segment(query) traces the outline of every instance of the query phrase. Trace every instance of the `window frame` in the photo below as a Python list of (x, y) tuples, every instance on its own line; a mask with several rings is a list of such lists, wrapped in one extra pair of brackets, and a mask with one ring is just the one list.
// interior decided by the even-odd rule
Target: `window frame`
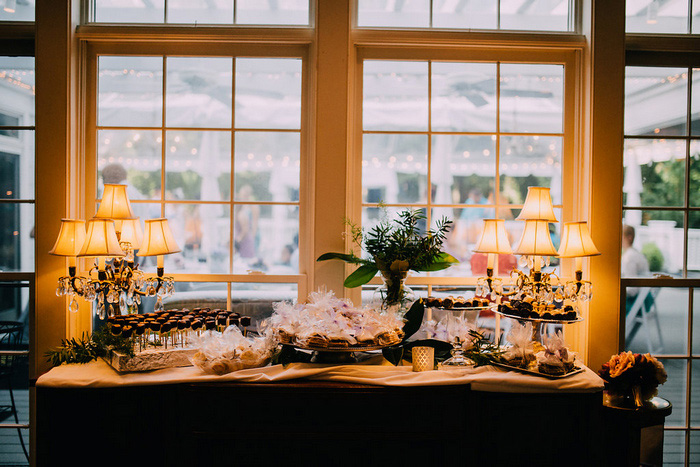
[[(98, 56), (150, 56), (237, 57), (266, 57), (299, 58), (302, 62), (300, 150), (301, 163), (300, 172), (299, 223), (299, 274), (280, 275), (255, 273), (243, 274), (206, 274), (168, 273), (176, 282), (225, 283), (227, 291), (227, 308), (231, 307), (232, 283), (267, 283), (296, 284), (298, 298), (306, 297), (310, 288), (310, 242), (312, 226), (310, 218), (312, 192), (309, 132), (310, 122), (309, 59), (310, 49), (306, 41), (298, 39), (284, 43), (270, 43), (269, 39), (264, 41), (211, 41), (207, 36), (188, 42), (169, 41), (157, 32), (151, 32), (145, 37), (141, 36), (139, 40), (95, 40), (95, 36), (104, 37), (91, 27), (90, 33), (79, 33), (86, 44), (84, 57), (86, 110), (84, 128), (85, 145), (83, 167), (81, 214), (83, 218), (90, 218), (95, 213), (97, 194), (97, 116)], [(80, 260), (79, 271), (86, 274), (90, 267), (86, 260)], [(112, 37), (116, 32), (112, 26), (101, 27)], [(232, 196), (227, 205), (232, 210), (237, 205)], [(160, 40), (152, 41), (154, 33)], [(188, 204), (198, 204), (192, 201)]]
[[(454, 47), (446, 48), (430, 44), (419, 48), (414, 46), (388, 47), (373, 44), (357, 43), (357, 60), (355, 65), (354, 88), (358, 90), (355, 96), (354, 105), (356, 110), (353, 123), (356, 130), (353, 135), (356, 149), (352, 162), (354, 176), (351, 185), (353, 199), (350, 218), (360, 226), (363, 206), (362, 195), (362, 98), (363, 60), (380, 60), (482, 62), (556, 64), (564, 66), (564, 81), (562, 167), (562, 222), (587, 219), (584, 215), (586, 211), (583, 206), (576, 206), (574, 195), (580, 187), (582, 163), (581, 138), (577, 128), (581, 126), (578, 78), (581, 69), (579, 48), (565, 46), (552, 50), (546, 47), (531, 49), (526, 53), (503, 44), (499, 47), (489, 46)], [(476, 285), (477, 277), (446, 277), (425, 275), (420, 277), (409, 277), (407, 281), (408, 285)], [(573, 260), (565, 259), (562, 265), (562, 279), (566, 280), (573, 276), (572, 270)], [(369, 284), (377, 284), (381, 283), (379, 278), (374, 278)], [(458, 204), (447, 207), (460, 207)]]
[[(653, 206), (641, 206), (632, 208), (637, 211), (650, 210), (660, 210), (682, 212), (684, 220), (683, 233), (684, 240), (682, 278), (658, 277), (636, 278), (620, 278), (619, 351), (626, 351), (626, 291), (628, 287), (673, 288), (685, 289), (689, 292), (688, 304), (686, 353), (680, 354), (669, 354), (653, 353), (660, 358), (686, 362), (685, 409), (683, 425), (665, 427), (667, 431), (682, 432), (684, 436), (684, 462), (690, 462), (691, 433), (700, 434), (700, 427), (691, 424), (691, 409), (693, 362), (700, 362), (700, 355), (693, 353), (693, 308), (697, 305), (694, 294), (700, 287), (700, 278), (687, 278), (689, 214), (700, 212), (700, 206), (692, 207), (689, 200), (690, 188), (689, 183), (690, 163), (689, 142), (686, 146), (685, 186), (683, 205), (658, 209)], [(626, 34), (625, 66), (644, 67), (668, 67), (700, 69), (700, 35), (684, 35)], [(689, 76), (686, 105), (688, 109), (686, 118), (687, 134), (682, 136), (649, 136), (640, 138), (690, 141), (700, 141), (700, 135), (693, 135), (691, 130), (692, 114), (692, 81)], [(628, 135), (623, 131), (623, 140), (627, 139)], [(629, 135), (630, 138), (638, 138), (638, 135)]]

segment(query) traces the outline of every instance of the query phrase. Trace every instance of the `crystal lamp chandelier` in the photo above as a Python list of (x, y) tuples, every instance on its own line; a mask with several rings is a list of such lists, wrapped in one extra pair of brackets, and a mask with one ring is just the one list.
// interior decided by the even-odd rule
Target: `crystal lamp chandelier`
[[(180, 251), (165, 218), (145, 220), (145, 234), (138, 217), (134, 216), (126, 190), (126, 185), (105, 184), (102, 200), (95, 216), (86, 222), (78, 219), (62, 219), (61, 226), (55, 245), (49, 253), (69, 258), (69, 274), (58, 279), (57, 296), (70, 296), (69, 308), (71, 312), (78, 312), (77, 295), (91, 302), (97, 302), (97, 314), (100, 319), (114, 315), (114, 304), (118, 305), (120, 315), (128, 313), (130, 308), (141, 304), (141, 296), (156, 296), (155, 311), (163, 310), (162, 298), (172, 295), (174, 288), (174, 278), (164, 276), (164, 255)], [(140, 268), (134, 254), (142, 257), (157, 256), (157, 277), (147, 277)], [(96, 258), (87, 276), (78, 276), (76, 272), (77, 257)]]
[[(548, 187), (529, 187), (525, 203), (517, 220), (525, 222), (524, 231), (514, 252), (511, 247), (505, 228), (505, 221), (501, 219), (485, 219), (481, 235), (474, 252), (488, 254), (486, 276), (477, 280), (477, 295), (490, 295), (493, 300), (500, 301), (500, 297), (509, 297), (539, 304), (563, 303), (567, 299), (575, 305), (590, 300), (592, 295), (592, 282), (583, 280), (582, 263), (583, 257), (600, 255), (593, 242), (586, 222), (569, 222), (564, 224), (560, 246), (558, 252), (553, 246), (548, 225), (556, 220)], [(497, 254), (520, 254), (518, 263), (521, 268), (527, 267), (527, 273), (515, 268), (510, 272), (511, 285), (505, 287), (501, 278), (494, 278), (494, 264)], [(552, 256), (563, 258), (575, 258), (575, 280), (562, 282), (558, 276), (552, 272), (543, 272), (542, 267), (548, 267)]]

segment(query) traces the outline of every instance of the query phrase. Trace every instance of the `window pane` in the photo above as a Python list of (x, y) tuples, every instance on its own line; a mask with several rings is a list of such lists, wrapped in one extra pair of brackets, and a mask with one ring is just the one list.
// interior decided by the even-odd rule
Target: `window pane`
[(432, 131), (443, 131), (496, 132), (496, 64), (468, 63), (447, 63), (433, 62), (432, 67)]
[(299, 221), (298, 207), (285, 205), (267, 205), (248, 204), (234, 206), (234, 273), (245, 273), (250, 270), (261, 271), (265, 272), (277, 266), (287, 266), (290, 273), (298, 273), (298, 263), (292, 265), (292, 257), (298, 249)]
[(365, 134), (363, 140), (363, 202), (374, 203), (425, 203), (427, 199), (427, 136), (423, 135), (388, 134)]
[[(672, 211), (628, 210), (623, 212), (623, 223), (634, 228), (632, 247), (643, 255), (647, 260), (650, 273), (680, 274), (683, 266), (683, 211)], [(649, 276), (643, 268), (631, 269), (637, 273), (623, 271), (622, 277), (640, 277)], [(636, 263), (643, 264), (642, 260)]]
[(391, 0), (358, 0), (358, 26), (365, 27), (381, 26), (386, 27), (430, 27), (430, 0), (408, 0), (400, 2), (396, 2)]
[[(700, 391), (697, 390), (697, 384), (700, 384), (700, 360), (692, 360), (692, 367), (691, 371), (692, 379), (691, 389), (692, 387), (691, 397), (690, 425), (696, 427), (700, 426)], [(700, 438), (695, 437), (695, 449), (690, 448), (693, 452), (700, 453), (700, 445)], [(693, 444), (693, 440), (691, 435), (691, 447)]]
[(481, 0), (477, 2), (458, 2), (451, 0), (433, 0), (433, 27), (438, 28), (469, 29), (497, 29), (497, 18), (498, 0)]
[(487, 198), (490, 205), (495, 202), (493, 191), (495, 184), (496, 162), (496, 136), (434, 135), (432, 139), (431, 172), (431, 178), (433, 194), (432, 199), (434, 204), (485, 204)]
[[(172, 273), (178, 272), (192, 274), (229, 273), (230, 215), (230, 206), (222, 204), (178, 204), (166, 204), (165, 214), (172, 232), (182, 252), (165, 256), (165, 270)], [(153, 259), (152, 270), (155, 270), (155, 259)]]
[(236, 0), (236, 24), (262, 24), (271, 25), (275, 24), (286, 25), (309, 25), (309, 0), (285, 0), (264, 2), (259, 0)]
[(230, 128), (231, 124), (232, 76), (232, 58), (178, 57), (167, 57), (166, 123), (168, 127), (193, 127)]
[[(693, 278), (700, 278), (700, 212), (696, 211), (689, 211), (688, 241), (687, 266), (688, 273), (688, 277)], [(700, 327), (697, 335), (700, 340)]]
[(35, 199), (35, 165), (34, 130), (12, 130), (5, 133), (12, 133), (8, 136), (3, 135), (2, 127), (0, 125), (0, 199)]
[(227, 131), (169, 131), (165, 134), (167, 139), (166, 150), (166, 191), (169, 195), (167, 199), (174, 199), (216, 201), (227, 200), (230, 190), (231, 154), (231, 133)]
[(515, 204), (524, 204), (528, 186), (534, 186), (551, 187), (552, 202), (556, 205), (562, 204), (561, 181), (561, 157), (562, 137), (522, 136), (502, 136), (500, 144), (500, 203)]
[(524, 2), (521, 0), (500, 0), (501, 29), (531, 30), (544, 31), (565, 31), (569, 30), (568, 26), (569, 6), (570, 2), (566, 0), (537, 0)]
[[(675, 360), (658, 358), (665, 368), (668, 376), (667, 382), (658, 388), (659, 396), (668, 400), (672, 403), (673, 409), (671, 414), (665, 419), (665, 427), (675, 426), (684, 426), (686, 423), (686, 402), (687, 372), (686, 368), (687, 362), (684, 360)], [(667, 437), (670, 431), (665, 431)]]
[(237, 128), (300, 129), (301, 117), (301, 60), (280, 58), (264, 59), (255, 58), (247, 59), (237, 58), (236, 63), (236, 73), (235, 124)]
[(235, 132), (235, 176), (234, 185), (237, 191), (234, 200), (239, 201), (262, 201), (299, 202), (300, 178), (300, 134), (287, 132)]
[[(692, 70), (692, 101), (691, 108), (692, 106), (691, 131), (691, 135), (700, 135), (700, 119), (696, 117), (700, 112), (700, 68), (696, 68)], [(700, 12), (700, 2), (697, 2), (698, 8)], [(698, 16), (697, 23), (700, 23), (700, 16)], [(700, 26), (693, 26), (697, 28), (700, 33)]]
[(686, 127), (687, 111), (687, 69), (683, 68), (631, 67), (626, 67), (625, 90), (625, 135), (687, 135)]
[(2, 130), (1, 126), (33, 126), (35, 118), (35, 90), (34, 57), (0, 57), (0, 96), (0, 141), (3, 136), (16, 137), (15, 130)]
[(428, 62), (372, 61), (364, 61), (364, 73), (363, 126), (365, 130), (428, 130)]
[(127, 192), (131, 200), (148, 199), (161, 199), (161, 147), (162, 135), (161, 131), (149, 130), (98, 130), (98, 198), (101, 197), (104, 183), (129, 184)]
[(168, 0), (167, 21), (169, 23), (204, 24), (233, 24), (233, 0)]
[(0, 22), (5, 21), (35, 21), (35, 0), (6, 0), (0, 4)]
[(35, 270), (34, 261), (35, 256), (34, 245), (35, 226), (34, 211), (34, 204), (18, 203), (0, 203), (0, 270), (5, 272), (18, 271), (30, 272)]
[[(663, 465), (668, 466), (685, 466), (685, 431), (675, 430), (664, 430), (663, 457)], [(674, 413), (677, 411), (675, 404), (672, 409)], [(666, 419), (666, 425), (668, 425), (668, 419)]]
[(505, 132), (526, 132), (561, 133), (563, 121), (563, 66), (558, 65), (526, 64), (502, 64), (501, 68), (500, 85), (500, 131)]
[[(688, 304), (688, 290), (683, 288), (626, 287), (626, 308), (625, 349), (638, 353), (651, 353), (657, 355), (684, 355), (688, 354), (687, 338)], [(628, 265), (632, 256), (625, 252), (622, 259), (623, 269)]]
[[(442, 208), (433, 208), (432, 213), (432, 229), (436, 228), (436, 222), (444, 216), (453, 221), (453, 228), (448, 234), (443, 246), (445, 251), (461, 261), (445, 270), (430, 274), (438, 276), (458, 276), (485, 275), (485, 264), (482, 272), (479, 264), (472, 263), (472, 258), (476, 261), (475, 255), (472, 251), (481, 233), (484, 218), (493, 218), (496, 211), (492, 208), (469, 207), (460, 209)], [(481, 198), (482, 203), (475, 200), (478, 204), (486, 204), (485, 198)]]
[(164, 23), (164, 0), (136, 1), (138, 2), (119, 0), (94, 0), (95, 22), (118, 23)]
[(657, 0), (626, 0), (626, 32), (631, 33), (688, 33), (688, 0), (675, 0), (671, 1)]
[(99, 60), (98, 97), (98, 126), (136, 126), (157, 127), (162, 125), (162, 71), (163, 61), (161, 57), (123, 57), (101, 56)]
[(625, 195), (625, 206), (683, 206), (685, 195), (685, 161), (686, 143), (682, 140), (671, 140), (625, 139), (624, 161), (625, 169), (623, 191)]

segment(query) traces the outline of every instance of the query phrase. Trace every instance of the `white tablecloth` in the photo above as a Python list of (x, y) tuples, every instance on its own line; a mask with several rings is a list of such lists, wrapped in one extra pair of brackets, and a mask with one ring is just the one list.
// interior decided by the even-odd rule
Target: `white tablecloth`
[(602, 390), (603, 382), (593, 371), (585, 367), (582, 373), (559, 379), (549, 379), (506, 370), (492, 366), (485, 366), (477, 368), (413, 372), (412, 367), (407, 365), (394, 367), (379, 357), (359, 364), (341, 365), (294, 363), (285, 367), (278, 365), (242, 370), (221, 376), (207, 375), (196, 367), (172, 368), (140, 373), (119, 374), (103, 361), (99, 360), (86, 364), (72, 364), (56, 367), (40, 377), (36, 383), (37, 387), (78, 388), (89, 388), (207, 382), (226, 382), (259, 383), (278, 382), (296, 379), (318, 380), (388, 386), (418, 386), (470, 384), (472, 389), (478, 391), (524, 393), (581, 392), (594, 392)]

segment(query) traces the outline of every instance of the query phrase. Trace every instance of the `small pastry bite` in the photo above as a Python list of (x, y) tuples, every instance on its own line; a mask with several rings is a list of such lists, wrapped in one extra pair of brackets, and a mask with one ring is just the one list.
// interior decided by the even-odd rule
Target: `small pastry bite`
[(250, 316), (241, 316), (240, 319), (240, 325), (246, 327), (251, 325), (251, 322), (252, 320)]
[(430, 296), (425, 299), (425, 306), (430, 307), (440, 307), (441, 305), (441, 300), (435, 297)]
[(454, 299), (450, 296), (451, 297), (444, 298), (442, 301), (442, 307), (446, 309), (450, 309), (453, 308), (454, 304)]
[(121, 335), (122, 331), (122, 325), (120, 324), (112, 324), (110, 327), (110, 331), (112, 335), (116, 336)]
[(134, 331), (134, 329), (131, 325), (127, 325), (122, 328), (122, 336), (127, 338), (131, 337)]

